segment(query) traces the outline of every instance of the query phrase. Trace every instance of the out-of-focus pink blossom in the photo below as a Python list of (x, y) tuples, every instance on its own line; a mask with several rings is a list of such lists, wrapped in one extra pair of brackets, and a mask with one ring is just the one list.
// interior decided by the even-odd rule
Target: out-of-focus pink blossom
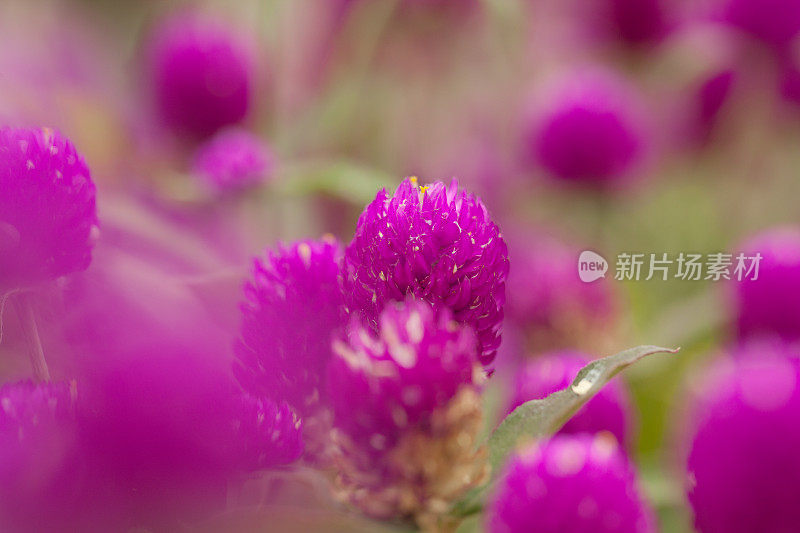
[(192, 167), (193, 173), (208, 187), (218, 192), (235, 191), (258, 184), (271, 178), (275, 163), (274, 155), (266, 144), (256, 136), (244, 130), (232, 129), (220, 132), (197, 150)]
[(75, 383), (47, 383), (36, 385), (28, 382), (3, 385), (0, 389), (0, 530), (11, 533), (38, 531), (68, 532), (71, 512), (79, 502), (80, 472), (77, 468), (75, 411), (76, 393)]
[(595, 349), (601, 333), (606, 332), (616, 319), (617, 304), (609, 282), (604, 278), (591, 283), (583, 283), (578, 276), (577, 267), (580, 250), (576, 247), (559, 240), (540, 229), (524, 230), (517, 228), (508, 234), (510, 259), (514, 266), (509, 273), (506, 311), (507, 317), (525, 335), (528, 351), (536, 352), (550, 349), (593, 344)]
[(552, 177), (562, 182), (602, 188), (617, 186), (627, 183), (652, 147), (643, 102), (636, 88), (619, 76), (598, 70), (577, 71), (556, 84), (551, 91), (543, 93), (525, 129), (524, 136), (525, 155), (528, 160), (539, 165)]
[[(743, 277), (742, 281), (732, 280), (729, 284), (732, 301), (736, 334), (740, 339), (775, 336), (787, 340), (800, 340), (800, 229), (793, 227), (780, 227), (771, 229), (754, 236), (740, 246), (735, 256), (742, 252), (748, 258), (754, 257), (759, 253), (762, 257), (758, 263), (757, 280), (750, 279), (756, 274), (753, 270), (748, 276), (746, 270), (742, 271)], [(745, 270), (753, 265), (753, 260), (747, 259), (744, 264)]]
[(224, 126), (237, 123), (244, 119), (250, 110), (256, 81), (254, 53), (250, 44), (235, 30), (227, 26), (217, 18), (194, 11), (180, 11), (159, 23), (148, 43), (148, 58), (156, 107), (161, 119), (175, 131), (193, 137), (207, 137)]
[(800, 33), (800, 5), (793, 0), (728, 0), (723, 6), (723, 20), (755, 37), (781, 54), (786, 52), (794, 40)]
[(534, 531), (542, 533), (579, 533), (589, 531), (601, 533), (653, 533), (657, 530), (655, 514), (643, 497), (637, 482), (635, 469), (614, 439), (600, 435), (557, 436), (545, 442), (535, 444), (510, 459), (497, 483), (486, 514), (487, 530), (492, 533), (525, 533)]
[(702, 533), (743, 533), (753, 531), (795, 531), (800, 529), (800, 519), (796, 511), (796, 488), (800, 482), (800, 461), (796, 452), (800, 444), (800, 361), (794, 351), (776, 345), (769, 347), (754, 345), (738, 353), (736, 358), (719, 358), (696, 382), (689, 440), (687, 492), (695, 517), (695, 527)]

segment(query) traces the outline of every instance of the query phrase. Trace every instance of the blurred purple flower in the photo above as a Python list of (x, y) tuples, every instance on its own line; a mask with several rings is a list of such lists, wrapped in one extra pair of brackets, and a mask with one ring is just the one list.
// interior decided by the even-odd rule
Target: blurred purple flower
[(792, 351), (783, 349), (765, 350), (759, 347), (735, 357), (717, 360), (705, 374), (696, 392), (688, 461), (688, 496), (695, 514), (695, 526), (702, 533), (741, 533), (754, 531), (777, 532), (800, 531), (800, 518), (796, 511), (797, 487), (800, 482), (800, 460), (797, 453), (800, 445), (800, 361)]
[(563, 242), (543, 231), (520, 228), (509, 233), (510, 259), (514, 266), (509, 275), (508, 282), (506, 317), (525, 333), (528, 350), (535, 352), (557, 348), (590, 345), (596, 350), (598, 337), (609, 329), (616, 316), (616, 303), (609, 283), (603, 279), (590, 283), (580, 281), (576, 267), (580, 253), (578, 248)]
[(198, 149), (193, 164), (193, 173), (212, 189), (222, 192), (239, 190), (262, 182), (270, 178), (274, 169), (275, 159), (269, 147), (256, 136), (244, 130), (232, 129), (222, 131)]
[[(197, 250), (190, 242), (191, 236), (155, 222), (155, 231), (168, 236), (157, 244), (135, 222), (142, 220), (134, 217), (134, 228), (114, 228), (100, 244), (92, 268), (69, 278), (64, 293), (63, 341), (50, 343), (56, 352), (55, 365), (68, 370), (78, 380), (78, 440), (81, 498), (70, 514), (72, 524), (65, 531), (128, 531), (132, 526), (170, 532), (225, 509), (227, 481), (240, 475), (265, 441), (247, 441), (248, 436), (258, 439), (258, 433), (246, 430), (252, 413), (242, 409), (241, 393), (230, 372), (230, 339), (236, 332), (234, 323), (227, 329), (218, 316), (236, 312), (236, 286), (231, 284), (231, 302), (220, 302), (225, 311), (205, 307), (186, 265), (209, 267), (210, 249)], [(263, 451), (275, 459), (281, 455), (273, 449)]]
[(2, 128), (0, 132), (0, 188), (3, 192), (0, 202), (0, 290), (20, 287), (54, 279), (70, 273), (86, 269), (91, 261), (91, 253), (97, 226), (94, 184), (91, 179), (89, 169), (70, 141), (57, 132), (47, 129), (24, 129)]
[(457, 322), (470, 326), (478, 337), (480, 362), (486, 367), (492, 363), (500, 343), (505, 297), (505, 282), (509, 269), (507, 247), (498, 227), (492, 220), (484, 204), (477, 197), (458, 189), (457, 181), (453, 180), (449, 187), (440, 182), (420, 188), (414, 177), (401, 182), (393, 196), (381, 190), (359, 219), (355, 235), (345, 252), (345, 295), (350, 312), (359, 316), (375, 331), (379, 330), (378, 317), (387, 302), (404, 300), (409, 294), (437, 306), (449, 308)]
[(600, 435), (557, 436), (545, 442), (536, 444), (511, 459), (501, 475), (489, 504), (486, 518), (487, 530), (491, 533), (548, 533), (609, 532), (650, 533), (656, 531), (654, 513), (642, 497), (637, 484), (635, 470), (613, 438)]
[(10, 532), (25, 531), (67, 531), (62, 522), (76, 502), (77, 485), (74, 478), (75, 432), (75, 410), (76, 392), (72, 383), (46, 383), (34, 385), (30, 381), (3, 385), (0, 391), (0, 529)]
[(787, 52), (794, 40), (800, 33), (800, 5), (794, 0), (728, 0), (724, 7), (724, 13), (723, 17), (728, 23), (745, 31), (780, 53)]
[(584, 71), (562, 81), (555, 92), (550, 93), (540, 112), (533, 116), (527, 126), (524, 139), (527, 158), (540, 165), (555, 178), (561, 181), (599, 187), (619, 185), (626, 181), (642, 161), (650, 143), (641, 100), (635, 88), (620, 77), (604, 72)]
[[(545, 354), (524, 363), (517, 374), (513, 398), (508, 412), (530, 400), (543, 398), (570, 385), (579, 371), (591, 361), (590, 357), (578, 352), (564, 351)], [(561, 430), (561, 433), (575, 434), (584, 432), (589, 433), (598, 433), (604, 431), (612, 433), (620, 444), (625, 445), (630, 443), (631, 431), (631, 403), (627, 390), (622, 382), (614, 380), (609, 383), (568, 421)]]
[(480, 380), (476, 338), (469, 328), (457, 326), (446, 308), (437, 313), (426, 302), (411, 299), (405, 302), (389, 304), (380, 316), (380, 328), (377, 336), (354, 319), (345, 340), (334, 344), (335, 355), (329, 367), (328, 381), (336, 431), (334, 437), (340, 448), (338, 483), (346, 498), (368, 514), (384, 518), (415, 518), (420, 525), (447, 509), (435, 502), (449, 502), (482, 478), (486, 468), (481, 456), (475, 452), (477, 435), (481, 426), (481, 407), (475, 379)]
[(755, 281), (747, 277), (741, 281), (734, 280), (729, 283), (733, 303), (736, 332), (739, 338), (751, 338), (761, 336), (777, 336), (787, 340), (800, 340), (800, 229), (793, 227), (780, 227), (765, 231), (752, 237), (740, 247), (741, 252), (751, 257), (760, 252), (762, 258), (759, 265), (758, 277)]
[(86, 354), (90, 358), (81, 370), (81, 386), (78, 405), (79, 445), (85, 466), (83, 506), (75, 512), (96, 531), (125, 531), (135, 526), (170, 531), (177, 529), (179, 524), (202, 519), (225, 509), (227, 481), (239, 472), (251, 457), (240, 454), (252, 446), (239, 440), (244, 436), (236, 431), (237, 423), (243, 415), (241, 403), (237, 403), (238, 392), (222, 361), (213, 354), (194, 350), (190, 345), (161, 341), (139, 351), (124, 353)]
[(253, 50), (236, 29), (229, 28), (218, 19), (193, 11), (180, 11), (159, 23), (150, 38), (148, 53), (157, 109), (164, 122), (175, 131), (193, 137), (207, 137), (224, 126), (237, 123), (244, 119), (250, 109), (255, 83), (255, 63)]
[(244, 289), (245, 300), (241, 307), (243, 316), (240, 341), (235, 346), (237, 360), (234, 366), (234, 372), (245, 390), (256, 396), (271, 398), (277, 402), (286, 401), (304, 418), (314, 412), (325, 395), (323, 384), (325, 369), (331, 356), (332, 334), (345, 323), (340, 273), (341, 246), (333, 237), (315, 241), (303, 241), (268, 252), (265, 259), (255, 259), (253, 276)]

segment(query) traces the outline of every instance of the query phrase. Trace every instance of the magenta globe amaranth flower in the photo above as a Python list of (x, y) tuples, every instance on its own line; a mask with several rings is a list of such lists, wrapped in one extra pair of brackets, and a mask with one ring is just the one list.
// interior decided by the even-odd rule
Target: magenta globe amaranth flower
[(354, 319), (346, 339), (334, 344), (335, 355), (329, 367), (328, 381), (335, 428), (334, 438), (339, 448), (339, 476), (337, 484), (342, 497), (368, 514), (382, 518), (415, 519), (420, 526), (433, 524), (461, 494), (484, 479), (486, 466), (482, 453), (474, 451), (481, 426), (481, 405), (477, 390), (482, 376), (477, 358), (477, 342), (471, 330), (454, 322), (447, 308), (436, 313), (425, 301), (409, 300), (389, 304), (380, 316), (377, 336)]
[(636, 89), (617, 76), (605, 72), (591, 71), (579, 73), (559, 83), (540, 105), (540, 110), (531, 119), (524, 137), (526, 157), (541, 166), (554, 178), (565, 182), (602, 187), (621, 184), (631, 176), (643, 159), (649, 142), (643, 107)]
[(208, 187), (220, 192), (240, 190), (260, 183), (270, 178), (275, 166), (274, 156), (269, 147), (256, 136), (244, 130), (233, 129), (223, 131), (199, 148), (192, 166), (193, 173)]
[(457, 322), (470, 326), (476, 334), (479, 342), (479, 359), (484, 366), (491, 365), (500, 343), (505, 295), (505, 281), (509, 270), (507, 247), (498, 227), (491, 219), (487, 209), (479, 199), (459, 188), (454, 179), (449, 187), (440, 182), (420, 188), (415, 177), (403, 181), (392, 196), (382, 189), (359, 218), (355, 235), (345, 252), (345, 286), (346, 302), (351, 312), (361, 317), (374, 331), (378, 331), (378, 316), (389, 301), (402, 301), (409, 294), (437, 306), (449, 308)]
[(77, 484), (75, 480), (75, 411), (76, 389), (74, 383), (46, 383), (34, 385), (30, 381), (3, 385), (0, 389), (0, 529), (10, 532), (25, 531), (68, 531), (68, 527), (64, 524), (77, 500)]
[(316, 241), (303, 241), (268, 252), (266, 258), (255, 260), (252, 278), (244, 287), (245, 300), (241, 307), (243, 315), (240, 340), (235, 347), (237, 359), (234, 371), (242, 386), (253, 395), (270, 398), (278, 402), (285, 401), (304, 417), (317, 409), (324, 394), (324, 381), (325, 369), (331, 356), (332, 333), (345, 324), (340, 272), (341, 246), (331, 237)]
[(161, 119), (173, 130), (192, 137), (204, 137), (212, 134), (224, 126), (239, 122), (249, 113), (255, 82), (255, 62), (250, 44), (241, 38), (241, 34), (214, 18), (192, 11), (181, 11), (160, 23), (151, 37), (149, 59), (156, 107)]
[(97, 229), (95, 189), (87, 166), (70, 141), (57, 132), (49, 129), (24, 129), (2, 128), (0, 132), (0, 232), (0, 290), (23, 287), (54, 279), (70, 273), (86, 269), (91, 261), (91, 252)]
[(800, 530), (800, 517), (796, 512), (797, 488), (800, 483), (800, 423), (800, 359), (782, 349), (767, 350), (756, 348), (732, 358), (719, 359), (698, 383), (688, 458), (688, 497), (694, 511), (696, 528), (702, 533), (786, 532)]
[(793, 41), (800, 33), (800, 6), (795, 0), (728, 0), (723, 9), (723, 19), (732, 25), (752, 35), (780, 53), (785, 52), (791, 47)]
[[(742, 251), (734, 254), (734, 260), (741, 252), (747, 257), (756, 257), (759, 253), (762, 257), (758, 263), (757, 279), (751, 279), (757, 273), (754, 271), (742, 280), (732, 279), (729, 283), (729, 288), (732, 295), (736, 333), (741, 338), (749, 338), (761, 336), (777, 336), (787, 340), (800, 340), (800, 229), (793, 227), (780, 227), (768, 230), (751, 238), (740, 247)], [(748, 261), (744, 267), (749, 267), (752, 262)]]
[[(530, 400), (543, 398), (559, 390), (569, 387), (581, 368), (587, 365), (592, 359), (586, 355), (578, 352), (564, 351), (545, 354), (524, 363), (516, 377), (515, 388), (509, 411)], [(622, 382), (615, 380), (609, 383), (568, 421), (562, 429), (560, 433), (594, 433), (608, 431), (623, 445), (628, 444), (631, 432), (630, 398)]]
[(548, 441), (535, 444), (510, 460), (500, 478), (490, 501), (486, 517), (487, 529), (490, 533), (576, 533), (590, 531), (600, 533), (652, 533), (656, 531), (654, 513), (642, 497), (638, 487), (634, 469), (614, 439), (605, 434), (557, 436)]
[[(339, 341), (335, 346), (336, 357), (332, 360), (329, 371), (332, 405), (336, 419), (336, 426), (353, 438), (368, 444), (378, 452), (395, 444), (406, 427), (428, 427), (433, 411), (446, 405), (456, 394), (463, 384), (472, 382), (477, 348), (475, 337), (469, 329), (456, 326), (448, 312), (443, 312), (437, 318), (427, 303), (413, 300), (408, 303), (390, 304), (380, 316), (378, 338), (358, 325), (351, 327), (346, 344)], [(360, 398), (359, 402), (354, 405), (353, 398)]]

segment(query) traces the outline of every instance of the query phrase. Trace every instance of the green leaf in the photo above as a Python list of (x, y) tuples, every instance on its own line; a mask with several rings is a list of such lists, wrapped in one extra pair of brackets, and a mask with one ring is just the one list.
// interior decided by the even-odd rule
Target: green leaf
[(654, 346), (638, 346), (614, 355), (593, 361), (580, 371), (570, 386), (543, 399), (532, 400), (518, 407), (502, 421), (488, 440), (489, 458), (493, 473), (498, 472), (509, 455), (521, 444), (527, 441), (545, 436), (551, 435), (560, 429), (578, 409), (591, 399), (607, 382), (628, 366), (649, 355), (657, 353), (674, 353), (678, 351)]
[[(649, 355), (657, 353), (675, 353), (679, 350), (646, 345), (629, 349), (614, 355), (593, 361), (580, 370), (570, 387), (554, 393), (543, 399), (531, 400), (518, 407), (504, 419), (490, 436), (487, 443), (493, 478), (497, 476), (510, 454), (522, 444), (531, 440), (551, 435), (558, 431), (578, 409), (591, 399), (607, 382), (628, 366)], [(469, 516), (480, 512), (490, 484), (475, 489), (453, 507), (451, 512), (455, 516)]]

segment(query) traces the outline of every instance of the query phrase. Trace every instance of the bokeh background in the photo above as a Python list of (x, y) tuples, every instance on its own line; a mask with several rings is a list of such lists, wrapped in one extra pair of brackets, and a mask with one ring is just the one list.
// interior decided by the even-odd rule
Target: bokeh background
[[(549, 287), (558, 299), (579, 301), (545, 337), (527, 335), (525, 324), (508, 319), (491, 400), (499, 412), (504, 381), (514, 374), (515, 362), (553, 347), (580, 348), (596, 357), (642, 343), (681, 347), (680, 355), (655, 357), (625, 373), (635, 401), (637, 432), (631, 449), (665, 532), (691, 531), (691, 516), (685, 501), (681, 442), (688, 390), (700, 367), (733, 340), (729, 284), (709, 281), (614, 281), (613, 262), (618, 253), (712, 253), (736, 250), (741, 241), (767, 227), (799, 223), (800, 167), (800, 61), (793, 38), (800, 27), (800, 10), (792, 2), (641, 0), (486, 0), (482, 1), (318, 0), (253, 0), (192, 2), (73, 0), (6, 0), (0, 4), (0, 123), (55, 126), (75, 141), (93, 170), (104, 234), (114, 236), (114, 249), (98, 251), (100, 263), (147, 256), (145, 271), (129, 264), (133, 277), (176, 279), (208, 305), (219, 325), (236, 327), (238, 290), (252, 257), (277, 242), (331, 233), (348, 242), (359, 213), (381, 187), (394, 188), (403, 177), (415, 175), (423, 182), (454, 178), (481, 197), (509, 239), (511, 262), (509, 305), (525, 309), (527, 292)], [(163, 18), (191, 8), (231, 28), (245, 42), (252, 59), (252, 92), (239, 125), (264, 140), (274, 158), (262, 181), (245, 192), (222, 194), (196, 178), (191, 162), (204, 137), (165, 127), (158, 106), (149, 48)], [(635, 162), (602, 176), (559, 177), (535, 146), (541, 120), (570, 92), (568, 81), (593, 76), (614, 80), (611, 110), (630, 115), (635, 127)], [(574, 271), (578, 250), (593, 249), (613, 263), (596, 300), (583, 296)], [(614, 128), (582, 137), (596, 151), (614, 151)], [(18, 357), (0, 361), (5, 379), (24, 377), (29, 370)], [(514, 261), (532, 249), (534, 260)]]

